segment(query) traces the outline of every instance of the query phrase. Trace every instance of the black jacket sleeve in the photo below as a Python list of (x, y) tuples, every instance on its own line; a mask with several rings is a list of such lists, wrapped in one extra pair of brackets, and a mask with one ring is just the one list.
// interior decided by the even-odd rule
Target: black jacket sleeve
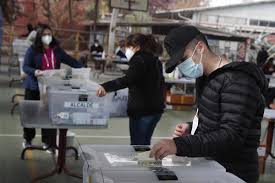
[(35, 74), (36, 67), (35, 69), (34, 65), (35, 61), (34, 60), (34, 55), (32, 47), (29, 47), (27, 51), (26, 52), (24, 59), (23, 68), (23, 70), (26, 74), (34, 76)]
[(103, 88), (108, 92), (116, 91), (121, 89), (126, 88), (132, 85), (142, 81), (144, 78), (143, 79), (143, 74), (145, 70), (144, 65), (144, 60), (140, 57), (136, 57), (132, 59), (131, 60), (129, 63), (129, 68), (125, 76), (102, 84)]
[(183, 137), (174, 138), (177, 148), (177, 155), (184, 156), (198, 157), (199, 156), (203, 157), (208, 156), (214, 156), (220, 153), (225, 152), (231, 151), (239, 148), (243, 145), (248, 133), (248, 131), (254, 116), (257, 109), (257, 99), (255, 93), (259, 92), (257, 86), (252, 87), (247, 78), (240, 78), (237, 80), (230, 79), (230, 81), (225, 81), (224, 86), (220, 92), (220, 128), (214, 131), (210, 131), (209, 133), (196, 133), (195, 135), (191, 135)]
[(73, 68), (81, 68), (84, 66), (81, 63), (69, 55), (61, 48), (56, 48), (60, 54), (61, 60), (61, 62), (72, 67)]

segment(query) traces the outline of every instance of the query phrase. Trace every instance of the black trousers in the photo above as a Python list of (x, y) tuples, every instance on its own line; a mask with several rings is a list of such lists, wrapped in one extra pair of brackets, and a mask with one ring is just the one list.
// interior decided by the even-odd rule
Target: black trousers
[[(55, 129), (41, 129), (42, 141), (42, 142), (47, 144), (51, 146), (56, 144), (56, 140), (57, 130)], [(35, 90), (25, 89), (25, 100), (40, 100), (40, 95), (38, 90)], [(35, 136), (36, 132), (34, 128), (24, 128), (24, 139), (29, 142), (32, 141)]]

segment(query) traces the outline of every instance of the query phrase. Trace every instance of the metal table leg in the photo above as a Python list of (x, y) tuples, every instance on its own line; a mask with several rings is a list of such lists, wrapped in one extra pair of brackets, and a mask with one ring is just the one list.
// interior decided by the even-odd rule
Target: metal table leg
[(59, 145), (57, 149), (58, 149), (58, 153), (57, 162), (55, 169), (49, 173), (40, 176), (32, 180), (32, 182), (35, 182), (40, 180), (43, 179), (47, 178), (56, 174), (61, 174), (63, 170), (64, 172), (64, 173), (70, 176), (75, 177), (81, 179), (82, 179), (82, 176), (75, 173), (70, 172), (66, 166), (66, 150), (67, 150), (66, 146), (66, 142), (67, 130), (69, 129), (59, 129)]

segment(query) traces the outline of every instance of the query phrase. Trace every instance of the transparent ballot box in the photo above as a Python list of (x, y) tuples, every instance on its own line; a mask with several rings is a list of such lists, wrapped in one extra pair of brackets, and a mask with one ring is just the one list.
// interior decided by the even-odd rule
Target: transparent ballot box
[[(163, 178), (165, 183), (181, 183), (179, 182), (198, 183), (204, 182), (209, 183), (243, 183), (243, 181), (233, 175), (226, 172), (224, 167), (212, 160), (208, 160), (204, 158), (189, 158), (185, 157), (169, 156), (160, 161), (156, 161), (151, 158), (140, 156), (141, 151), (149, 149), (145, 146), (110, 145), (82, 145), (79, 150), (84, 161), (83, 172), (83, 183), (128, 183), (148, 183), (163, 182)], [(149, 155), (149, 152), (144, 154)]]
[(78, 83), (80, 82), (61, 85), (54, 85), (47, 87), (49, 116), (52, 122), (56, 124), (84, 125), (93, 125), (106, 126), (109, 118), (109, 112), (106, 106), (108, 101), (108, 97), (96, 97), (96, 89), (98, 85), (91, 82), (85, 81), (87, 82)]
[(38, 77), (38, 82), (40, 94), (40, 97), (43, 102), (47, 103), (47, 87), (54, 85), (61, 85), (73, 83), (81, 83), (84, 81), (89, 81), (90, 79), (91, 68), (83, 68), (77, 69), (67, 68), (69, 69), (64, 69), (48, 70), (44, 71), (43, 75)]

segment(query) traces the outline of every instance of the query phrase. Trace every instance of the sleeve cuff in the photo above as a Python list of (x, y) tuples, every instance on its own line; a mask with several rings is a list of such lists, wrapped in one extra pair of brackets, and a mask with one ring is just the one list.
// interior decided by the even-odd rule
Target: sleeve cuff
[(184, 156), (184, 152), (183, 149), (185, 149), (181, 146), (182, 142), (181, 141), (182, 137), (177, 137), (173, 138), (173, 139), (175, 143), (177, 148), (177, 152), (176, 155), (179, 156)]
[(107, 82), (100, 85), (107, 91), (105, 92), (112, 92), (112, 81)]
[(179, 156), (189, 156), (193, 153), (191, 153), (191, 149), (189, 145), (188, 146), (189, 136), (184, 136), (182, 137), (177, 137), (173, 138), (173, 139), (175, 143), (177, 148), (177, 152), (176, 155)]

